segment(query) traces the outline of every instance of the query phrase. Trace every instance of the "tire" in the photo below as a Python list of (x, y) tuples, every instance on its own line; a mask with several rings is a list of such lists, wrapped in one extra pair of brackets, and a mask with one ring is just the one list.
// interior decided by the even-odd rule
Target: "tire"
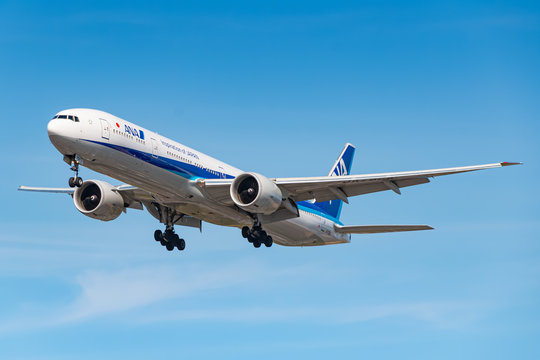
[(161, 242), (159, 241), (163, 240), (163, 234), (161, 230), (156, 230), (154, 233), (154, 237), (155, 241)]
[(81, 187), (83, 184), (83, 179), (79, 177), (78, 176), (75, 180), (75, 184), (77, 187)]
[(247, 238), (247, 239), (249, 243), (253, 243), (255, 238), (250, 234)]
[(271, 236), (267, 236), (267, 237), (264, 242), (265, 246), (267, 247), (271, 247), (273, 243), (273, 240)]
[(168, 243), (165, 245), (167, 250), (170, 251), (171, 251), (175, 248), (174, 247), (171, 243)]
[(253, 242), (253, 246), (256, 248), (260, 248), (261, 244), (260, 240), (256, 239), (258, 240), (254, 240)]
[(245, 225), (242, 229), (242, 234), (243, 238), (248, 238), (250, 233), (250, 229), (246, 226)]
[(68, 182), (70, 188), (73, 188), (77, 185), (75, 185), (75, 181), (74, 177), (70, 177), (68, 181)]
[(185, 240), (183, 239), (179, 239), (178, 243), (177, 244), (177, 248), (179, 251), (183, 251), (185, 249), (186, 243), (185, 245)]
[(171, 230), (165, 230), (164, 235), (163, 234), (165, 240), (170, 241), (174, 241), (175, 233)]

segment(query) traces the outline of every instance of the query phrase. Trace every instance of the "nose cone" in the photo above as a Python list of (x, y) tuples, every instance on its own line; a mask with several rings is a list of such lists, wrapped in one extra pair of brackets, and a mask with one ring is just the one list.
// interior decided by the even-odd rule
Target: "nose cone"
[(61, 136), (62, 134), (62, 125), (63, 121), (65, 124), (65, 120), (56, 119), (52, 119), (48, 124), (47, 126), (47, 130), (49, 137), (57, 136)]
[(47, 129), (48, 135), (51, 142), (61, 153), (66, 154), (73, 153), (73, 145), (76, 141), (78, 129), (73, 125), (76, 124), (72, 121), (64, 119), (53, 119), (48, 122)]

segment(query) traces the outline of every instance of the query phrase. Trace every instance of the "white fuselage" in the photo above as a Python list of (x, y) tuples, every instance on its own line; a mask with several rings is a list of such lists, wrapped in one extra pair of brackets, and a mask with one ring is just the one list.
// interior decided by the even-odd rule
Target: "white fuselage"
[[(64, 155), (72, 156), (76, 154), (81, 160), (81, 165), (151, 193), (158, 202), (165, 204), (174, 203), (177, 211), (214, 224), (239, 227), (252, 224), (252, 218), (244, 212), (210, 199), (197, 184), (197, 179), (220, 178), (233, 178), (244, 172), (236, 168), (156, 133), (102, 111), (87, 109), (72, 109), (59, 112), (55, 118), (49, 122), (47, 129), (52, 143)], [(292, 246), (307, 246), (350, 242), (350, 235), (336, 233), (333, 225), (338, 221), (310, 208), (309, 203), (299, 202), (299, 217), (263, 225), (264, 229), (271, 235), (277, 244)]]

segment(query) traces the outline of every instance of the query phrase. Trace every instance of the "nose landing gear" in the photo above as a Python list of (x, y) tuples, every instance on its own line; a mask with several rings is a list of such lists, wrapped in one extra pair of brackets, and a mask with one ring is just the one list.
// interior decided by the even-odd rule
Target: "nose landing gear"
[(83, 184), (83, 179), (79, 177), (70, 177), (68, 181), (69, 187), (81, 187)]
[(80, 160), (79, 156), (75, 155), (74, 155), (71, 160), (71, 170), (75, 172), (75, 177), (70, 177), (68, 181), (69, 187), (73, 188), (74, 187), (81, 187), (83, 184), (83, 180), (82, 178), (78, 176), (80, 161)]

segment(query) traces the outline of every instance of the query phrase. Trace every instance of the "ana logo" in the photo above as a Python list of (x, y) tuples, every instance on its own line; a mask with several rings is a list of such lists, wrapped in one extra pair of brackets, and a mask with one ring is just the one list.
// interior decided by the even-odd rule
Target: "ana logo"
[(333, 175), (338, 176), (342, 176), (347, 175), (347, 171), (343, 158), (341, 158), (336, 166), (336, 167), (333, 172)]
[(125, 125), (125, 132), (131, 135), (139, 138), (142, 140), (144, 140), (144, 133), (142, 130), (138, 130), (127, 125)]

